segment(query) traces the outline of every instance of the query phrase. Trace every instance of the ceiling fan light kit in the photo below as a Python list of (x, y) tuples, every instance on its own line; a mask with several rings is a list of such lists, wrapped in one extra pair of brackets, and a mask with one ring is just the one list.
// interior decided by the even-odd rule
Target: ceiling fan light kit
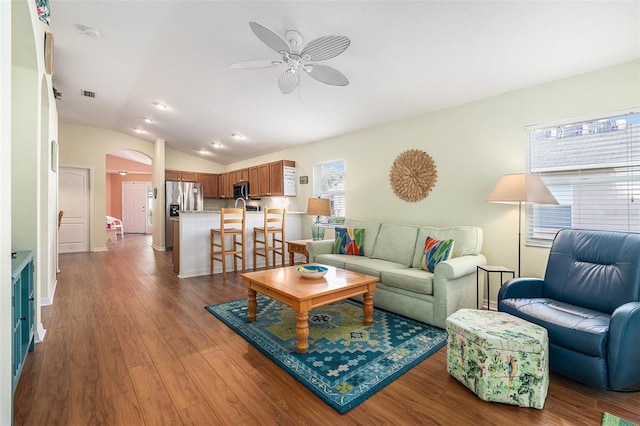
[(255, 22), (250, 22), (249, 25), (256, 36), (269, 47), (280, 54), (280, 60), (259, 60), (239, 62), (228, 66), (234, 69), (250, 69), (265, 68), (283, 64), (287, 67), (279, 78), (278, 87), (283, 94), (291, 93), (299, 85), (301, 70), (306, 72), (309, 76), (322, 83), (335, 86), (345, 86), (349, 84), (347, 77), (334, 68), (309, 62), (323, 61), (336, 57), (345, 51), (350, 44), (350, 40), (344, 36), (324, 36), (311, 41), (301, 49), (303, 38), (298, 31), (290, 30), (285, 33), (286, 39), (275, 32)]

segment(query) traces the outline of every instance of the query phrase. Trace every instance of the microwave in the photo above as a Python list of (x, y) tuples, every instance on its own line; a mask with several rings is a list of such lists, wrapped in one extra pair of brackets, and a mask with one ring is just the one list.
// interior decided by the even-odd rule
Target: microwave
[(246, 200), (250, 198), (249, 186), (249, 182), (240, 182), (233, 185), (233, 193), (234, 199), (236, 199), (241, 198)]

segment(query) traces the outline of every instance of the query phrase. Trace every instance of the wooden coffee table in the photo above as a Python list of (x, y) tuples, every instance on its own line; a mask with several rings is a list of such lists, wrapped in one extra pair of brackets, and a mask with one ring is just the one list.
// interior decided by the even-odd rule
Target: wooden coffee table
[(309, 329), (308, 320), (309, 312), (314, 308), (361, 294), (363, 295), (363, 302), (364, 325), (371, 325), (373, 321), (373, 296), (378, 278), (329, 266), (329, 270), (323, 278), (317, 279), (309, 279), (300, 277), (295, 266), (251, 272), (242, 274), (244, 284), (248, 291), (248, 319), (250, 323), (256, 320), (257, 301), (256, 294), (260, 293), (290, 306), (296, 314), (297, 353), (306, 353), (309, 346), (308, 341)]

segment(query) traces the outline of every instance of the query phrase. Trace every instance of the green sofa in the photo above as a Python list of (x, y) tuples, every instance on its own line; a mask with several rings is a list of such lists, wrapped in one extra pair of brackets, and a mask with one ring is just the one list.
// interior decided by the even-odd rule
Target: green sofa
[[(474, 226), (461, 226), (442, 228), (393, 223), (367, 221), (347, 219), (343, 227), (364, 229), (363, 256), (340, 254), (333, 254), (334, 240), (327, 240), (308, 242), (306, 246), (310, 262), (324, 264), (374, 276), (379, 278), (374, 295), (374, 306), (403, 315), (445, 329), (445, 320), (451, 314), (462, 308), (476, 308), (476, 283), (477, 265), (486, 265), (486, 257), (480, 253), (483, 240), (482, 228)], [(436, 265), (434, 273), (420, 269), (425, 240), (429, 236), (438, 240), (453, 239), (454, 245), (451, 258)]]

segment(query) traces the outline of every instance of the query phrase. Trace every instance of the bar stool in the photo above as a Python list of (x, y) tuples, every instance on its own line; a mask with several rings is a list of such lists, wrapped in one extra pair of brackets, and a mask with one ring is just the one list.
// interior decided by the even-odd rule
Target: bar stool
[[(237, 272), (237, 260), (241, 259), (242, 272), (245, 272), (245, 233), (246, 211), (240, 208), (222, 208), (220, 212), (220, 228), (211, 229), (210, 244), (210, 275), (213, 275), (214, 267), (214, 261), (218, 261), (222, 263), (222, 268), (223, 280), (226, 280), (226, 257), (233, 254), (233, 259), (234, 271)], [(227, 248), (226, 238), (231, 236), (231, 245)], [(216, 235), (219, 239), (219, 242), (216, 241)]]
[[(276, 268), (276, 255), (280, 255), (281, 259), (281, 265), (285, 267), (285, 209), (273, 208), (268, 208), (264, 210), (264, 222), (263, 227), (254, 227), (254, 246), (253, 263), (255, 271), (257, 265), (256, 258), (260, 256), (265, 258), (265, 269), (269, 269), (269, 253), (271, 253), (273, 262), (273, 267)], [(262, 239), (258, 238), (262, 235)]]

